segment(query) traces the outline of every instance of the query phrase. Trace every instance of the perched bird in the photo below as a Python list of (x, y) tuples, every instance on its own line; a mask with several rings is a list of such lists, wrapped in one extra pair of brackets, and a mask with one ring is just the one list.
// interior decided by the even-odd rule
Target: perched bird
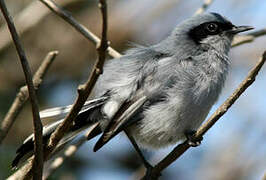
[[(152, 149), (162, 148), (176, 143), (189, 137), (199, 126), (204, 121), (212, 106), (216, 101), (221, 91), (228, 73), (230, 62), (228, 55), (233, 37), (238, 33), (252, 29), (250, 26), (236, 26), (220, 15), (216, 13), (204, 13), (190, 18), (179, 24), (168, 37), (157, 44), (148, 47), (138, 46), (127, 51), (122, 57), (111, 60), (106, 63), (104, 67), (104, 72), (100, 77), (95, 88), (96, 99), (87, 101), (79, 114), (74, 121), (70, 130), (62, 140), (58, 147), (65, 144), (76, 136), (83, 130), (90, 127), (94, 127), (88, 137), (90, 139), (100, 134), (102, 134), (95, 146), (94, 151), (98, 150), (113, 137), (124, 130), (142, 158), (138, 145), (145, 148)], [(58, 120), (44, 128), (43, 135), (44, 143), (46, 143), (51, 134), (63, 120), (62, 118), (69, 112), (71, 106), (67, 106), (45, 110), (41, 114), (42, 118), (52, 117)], [(33, 152), (33, 134), (24, 141), (17, 151), (17, 155), (12, 164), (15, 168), (23, 157)], [(147, 168), (150, 165), (143, 159)], [(190, 141), (192, 145), (197, 142)]]

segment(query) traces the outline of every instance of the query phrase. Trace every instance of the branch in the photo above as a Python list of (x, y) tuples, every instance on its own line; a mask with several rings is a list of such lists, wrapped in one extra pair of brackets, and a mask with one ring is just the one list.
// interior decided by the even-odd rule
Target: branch
[(265, 172), (262, 178), (262, 180), (266, 180), (266, 172)]
[(35, 139), (34, 144), (35, 157), (34, 164), (33, 162), (34, 168), (33, 179), (41, 179), (42, 177), (43, 161), (43, 154), (42, 133), (42, 124), (40, 119), (37, 98), (32, 79), (32, 74), (26, 57), (25, 53), (21, 44), (16, 30), (12, 19), (6, 7), (4, 0), (0, 0), (0, 7), (3, 14), (7, 23), (12, 37), (17, 50), (24, 73), (26, 81), (29, 91), (29, 97), (31, 102), (32, 108), (33, 117), (34, 131), (34, 135)]
[[(22, 109), (29, 96), (27, 86), (23, 86), (17, 94), (15, 99), (12, 104), (8, 112), (3, 120), (1, 124), (0, 131), (0, 145), (6, 136), (16, 119), (16, 118)], [(51, 64), (54, 60), (58, 53), (57, 51), (52, 51), (47, 54), (42, 63), (38, 69), (35, 73), (33, 79), (33, 83), (35, 90), (37, 90), (42, 82), (42, 80)]]
[[(91, 92), (98, 78), (102, 72), (106, 54), (106, 51), (108, 47), (107, 36), (107, 5), (105, 1), (106, 0), (100, 0), (99, 7), (101, 11), (102, 15), (103, 22), (102, 35), (102, 39), (100, 44), (98, 48), (97, 47), (98, 55), (98, 59), (88, 80), (84, 85), (79, 86), (78, 91), (78, 96), (75, 102), (70, 111), (64, 120), (62, 124), (60, 124), (58, 128), (53, 133), (50, 138), (46, 149), (45, 150), (44, 156), (45, 160), (47, 160), (49, 156), (55, 149), (57, 145), (64, 135), (69, 129), (71, 126), (73, 121), (83, 106)], [(22, 175), (25, 177), (30, 177), (32, 173), (32, 167), (29, 171), (28, 168), (26, 174)]]
[[(100, 6), (99, 6), (101, 10), (103, 18), (103, 24), (102, 41), (82, 25), (77, 22), (71, 15), (53, 2), (48, 0), (39, 0), (42, 2), (50, 9), (65, 20), (83, 35), (88, 39), (92, 41), (97, 47), (98, 54), (99, 57), (89, 78), (85, 85), (81, 85), (78, 89), (78, 96), (71, 110), (60, 127), (57, 128), (56, 132), (53, 133), (50, 139), (46, 150), (44, 156), (46, 160), (55, 148), (57, 143), (58, 143), (64, 134), (63, 134), (69, 127), (74, 118), (76, 117), (89, 95), (100, 74), (102, 73), (103, 66), (105, 58), (106, 50), (107, 50), (109, 54), (115, 58), (117, 58), (121, 56), (119, 53), (110, 47), (108, 47), (108, 42), (107, 42), (105, 33), (107, 33), (107, 9), (105, 1), (101, 1)], [(11, 179), (14, 177), (24, 177), (24, 179), (30, 178), (32, 174), (32, 161), (30, 158), (29, 163), (25, 164), (22, 168), (10, 177)]]
[(47, 169), (43, 171), (45, 172), (44, 173), (43, 178), (44, 180), (49, 179), (50, 175), (60, 167), (66, 159), (70, 157), (77, 151), (80, 146), (84, 144), (87, 140), (88, 139), (84, 136), (80, 137), (75, 143), (76, 144), (73, 144), (68, 147), (64, 150), (64, 154), (56, 158), (52, 161), (52, 163), (47, 165)]
[[(100, 44), (97, 48), (98, 54), (98, 58), (93, 70), (92, 74), (91, 74), (89, 79), (86, 83), (86, 84), (79, 87), (78, 92), (79, 92), (78, 97), (70, 112), (67, 116), (64, 121), (56, 130), (51, 136), (51, 137), (48, 144), (46, 157), (51, 153), (52, 153), (58, 143), (63, 136), (65, 132), (67, 132), (71, 125), (75, 117), (77, 116), (83, 105), (87, 99), (93, 88), (98, 78), (103, 71), (104, 62), (105, 62), (106, 51), (108, 47), (107, 36), (107, 5), (105, 0), (99, 0), (99, 7), (101, 11), (102, 15), (102, 23), (103, 21), (102, 30), (102, 39)], [(80, 145), (83, 144), (81, 140)]]
[(47, 169), (45, 168), (44, 170), (44, 174), (43, 178), (44, 180), (49, 178), (51, 174), (57, 170), (57, 168), (58, 168), (62, 165), (65, 160), (66, 159), (72, 156), (78, 149), (80, 147), (87, 141), (87, 138), (88, 136), (95, 127), (96, 125), (97, 127), (99, 123), (97, 123), (92, 126), (88, 128), (87, 132), (76, 141), (64, 150), (64, 154), (54, 159), (51, 163), (47, 165)]
[(261, 36), (266, 35), (266, 28), (263, 28), (263, 29), (251, 32), (245, 35), (243, 35), (235, 36), (233, 41), (232, 43), (232, 47), (238, 46), (242, 44), (253, 42), (256, 38)]
[(54, 133), (52, 134), (48, 144), (47, 151), (48, 154), (52, 152), (55, 148), (58, 143), (63, 136), (65, 132), (67, 132), (71, 125), (73, 120), (78, 114), (91, 92), (98, 78), (102, 72), (103, 67), (105, 59), (106, 50), (108, 46), (106, 32), (107, 34), (107, 6), (104, 0), (100, 0), (99, 6), (101, 10), (102, 14), (103, 22), (102, 39), (98, 49), (97, 47), (98, 54), (98, 58), (97, 61), (89, 78), (85, 85), (81, 85), (78, 89), (78, 97), (76, 100), (69, 113), (62, 124), (58, 127)]
[(27, 161), (29, 162), (25, 164), (18, 170), (6, 179), (9, 180), (18, 180), (22, 179), (25, 180), (29, 180), (33, 179), (31, 177), (32, 173), (33, 161), (33, 157), (30, 157)]
[[(219, 118), (223, 116), (227, 111), (240, 96), (255, 80), (255, 78), (263, 65), (265, 63), (266, 57), (266, 52), (265, 50), (262, 57), (255, 66), (249, 73), (245, 80), (243, 80), (241, 84), (239, 86), (229, 98), (216, 110), (213, 114), (204, 124), (200, 126), (195, 135), (195, 139), (200, 139), (219, 119)], [(175, 149), (171, 152), (161, 161), (153, 168), (151, 175), (151, 177), (158, 177), (161, 171), (165, 169), (166, 168), (180, 157), (186, 150), (190, 148), (190, 147), (187, 141), (183, 142), (185, 143), (180, 144), (174, 148)]]
[[(43, 4), (47, 6), (49, 9), (62, 18), (68, 23), (72, 26), (79, 32), (87, 39), (93, 42), (96, 46), (100, 44), (100, 39), (94, 34), (90, 31), (84, 26), (77, 22), (69, 12), (65, 10), (61, 7), (51, 0), (40, 0)], [(111, 47), (108, 47), (107, 50), (108, 54), (113, 57), (116, 58), (120, 57), (122, 55), (119, 53)]]
[[(37, 1), (32, 1), (31, 3), (20, 12), (14, 16), (14, 21), (16, 22), (16, 26), (19, 30), (19, 34), (21, 35), (28, 31), (30, 29), (38, 25), (38, 23), (42, 21), (49, 13), (51, 13), (49, 9), (45, 8), (43, 8), (42, 4)], [(7, 36), (8, 31), (8, 27), (5, 24), (0, 27), (0, 38), (1, 36), (0, 43), (0, 51), (1, 51), (8, 47), (12, 42), (11, 36)], [(62, 6), (64, 6), (72, 4), (78, 0), (68, 0), (66, 1), (59, 1), (58, 3)]]
[(195, 16), (196, 15), (200, 14), (206, 11), (208, 7), (212, 4), (213, 0), (205, 0), (202, 6), (203, 7), (201, 7), (195, 12)]

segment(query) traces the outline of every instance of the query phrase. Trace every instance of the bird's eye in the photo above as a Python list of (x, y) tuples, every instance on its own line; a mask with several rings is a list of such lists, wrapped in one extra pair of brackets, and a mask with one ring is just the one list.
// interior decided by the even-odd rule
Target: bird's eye
[(218, 30), (218, 25), (215, 23), (210, 23), (206, 25), (206, 30), (210, 33), (216, 33)]

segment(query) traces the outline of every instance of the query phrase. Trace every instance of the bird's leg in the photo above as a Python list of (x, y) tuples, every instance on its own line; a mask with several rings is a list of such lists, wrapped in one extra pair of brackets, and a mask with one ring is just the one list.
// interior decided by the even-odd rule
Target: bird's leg
[(131, 136), (125, 129), (125, 132), (131, 143), (134, 147), (142, 161), (147, 170), (146, 176), (147, 175), (150, 173), (151, 173), (153, 166), (151, 165), (150, 164), (145, 158), (137, 144), (133, 136)]
[(195, 138), (195, 135), (196, 131), (194, 130), (187, 130), (185, 133), (185, 135), (187, 139), (189, 145), (193, 147), (196, 147), (200, 145), (202, 140), (203, 140), (203, 137), (199, 138)]

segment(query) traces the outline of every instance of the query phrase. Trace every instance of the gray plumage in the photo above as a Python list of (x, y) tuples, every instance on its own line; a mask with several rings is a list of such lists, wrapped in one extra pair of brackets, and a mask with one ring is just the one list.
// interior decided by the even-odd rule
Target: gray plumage
[[(192, 17), (179, 24), (167, 38), (158, 44), (148, 47), (140, 46), (129, 50), (120, 58), (114, 59), (107, 62), (104, 68), (104, 73), (100, 77), (95, 88), (96, 99), (88, 102), (73, 124), (72, 131), (76, 131), (82, 128), (90, 126), (96, 122), (100, 122), (92, 137), (102, 132), (104, 133), (94, 147), (96, 151), (114, 136), (122, 130), (127, 130), (142, 147), (155, 149), (174, 144), (180, 140), (185, 139), (185, 132), (197, 129), (204, 120), (213, 104), (216, 102), (224, 84), (228, 71), (230, 62), (228, 56), (233, 36), (238, 33), (252, 28), (245, 26), (237, 27), (220, 15), (215, 13), (207, 13)], [(43, 117), (53, 116), (58, 118), (61, 115), (65, 116), (70, 108), (58, 108), (43, 112)], [(18, 153), (19, 156), (23, 156), (23, 144)], [(14, 165), (15, 167), (21, 158), (16, 158)], [(51, 131), (45, 134), (49, 138)], [(30, 141), (33, 142), (31, 137), (25, 144)]]

